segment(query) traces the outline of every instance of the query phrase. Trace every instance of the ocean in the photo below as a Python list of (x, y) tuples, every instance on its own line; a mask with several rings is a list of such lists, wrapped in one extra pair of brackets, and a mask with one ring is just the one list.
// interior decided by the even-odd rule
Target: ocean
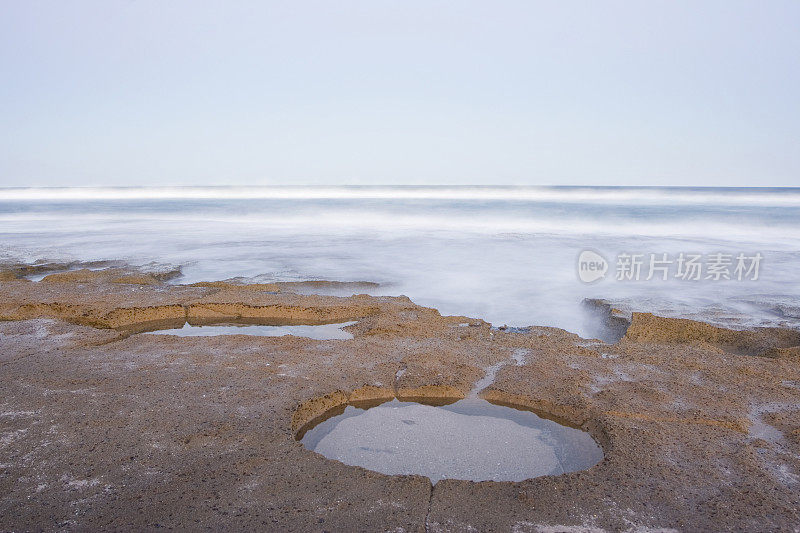
[[(230, 187), (98, 188), (0, 188), (0, 259), (4, 261), (88, 261), (121, 260), (138, 265), (152, 264), (180, 266), (183, 275), (172, 283), (239, 278), (256, 281), (334, 280), (379, 282), (381, 286), (360, 291), (388, 295), (406, 295), (419, 304), (436, 308), (443, 314), (481, 318), (499, 326), (550, 325), (592, 337), (596, 319), (581, 302), (588, 298), (606, 299), (639, 310), (699, 319), (735, 327), (778, 325), (800, 327), (800, 188), (449, 187)], [(607, 265), (603, 276), (588, 284), (580, 274), (578, 257), (587, 249)], [(686, 277), (686, 262), (691, 258), (701, 269)]]

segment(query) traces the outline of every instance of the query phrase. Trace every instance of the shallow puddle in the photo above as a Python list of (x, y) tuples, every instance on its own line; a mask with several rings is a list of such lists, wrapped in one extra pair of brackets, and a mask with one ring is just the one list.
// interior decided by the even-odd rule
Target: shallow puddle
[(348, 322), (316, 325), (265, 325), (238, 323), (203, 325), (192, 325), (187, 322), (180, 328), (154, 330), (145, 332), (149, 334), (187, 336), (248, 335), (274, 337), (290, 335), (300, 337), (305, 337), (317, 340), (347, 340), (352, 339), (353, 335), (342, 328), (355, 324), (355, 321)]
[(366, 409), (350, 406), (297, 436), (306, 447), (330, 459), (387, 474), (417, 474), (429, 477), (433, 483), (443, 479), (518, 481), (539, 476), (560, 474), (589, 468), (602, 460), (603, 451), (588, 433), (539, 416), (532, 412), (493, 404), (481, 399), (464, 399), (448, 405), (438, 406), (394, 400)]

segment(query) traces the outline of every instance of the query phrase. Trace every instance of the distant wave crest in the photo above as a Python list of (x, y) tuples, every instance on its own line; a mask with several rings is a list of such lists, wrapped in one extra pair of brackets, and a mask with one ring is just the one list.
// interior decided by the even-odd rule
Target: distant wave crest
[(800, 207), (800, 188), (655, 188), (633, 187), (522, 187), (434, 186), (428, 187), (350, 186), (330, 187), (227, 186), (223, 187), (76, 187), (54, 188), (0, 188), (0, 201), (142, 200), (151, 199), (202, 199), (206, 200), (261, 199), (364, 199), (470, 200), (515, 201), (624, 205), (723, 205)]

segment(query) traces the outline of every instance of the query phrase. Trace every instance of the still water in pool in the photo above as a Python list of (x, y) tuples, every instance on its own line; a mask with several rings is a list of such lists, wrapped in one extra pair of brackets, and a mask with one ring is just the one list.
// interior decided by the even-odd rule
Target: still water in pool
[(443, 479), (518, 481), (538, 476), (555, 475), (589, 468), (602, 460), (603, 451), (588, 433), (539, 416), (532, 412), (493, 404), (481, 399), (464, 399), (446, 406), (436, 406), (395, 400), (367, 409), (348, 406), (340, 413), (325, 420), (298, 436), (306, 447), (328, 458), (387, 474), (417, 474), (429, 477), (433, 483)]
[(289, 335), (309, 338), (317, 340), (345, 340), (352, 339), (353, 335), (342, 328), (355, 324), (355, 321), (341, 323), (314, 325), (273, 325), (239, 324), (193, 325), (186, 323), (181, 328), (161, 329), (146, 332), (150, 334), (186, 336), (248, 335), (276, 337)]

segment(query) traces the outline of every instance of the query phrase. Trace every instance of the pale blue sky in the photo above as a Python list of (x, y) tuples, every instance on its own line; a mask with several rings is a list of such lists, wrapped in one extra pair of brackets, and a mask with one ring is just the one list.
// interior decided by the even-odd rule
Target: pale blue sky
[(800, 1), (664, 1), (586, 2), (380, 0), (255, 2), (0, 0), (0, 186), (59, 185), (458, 183), (800, 186)]

